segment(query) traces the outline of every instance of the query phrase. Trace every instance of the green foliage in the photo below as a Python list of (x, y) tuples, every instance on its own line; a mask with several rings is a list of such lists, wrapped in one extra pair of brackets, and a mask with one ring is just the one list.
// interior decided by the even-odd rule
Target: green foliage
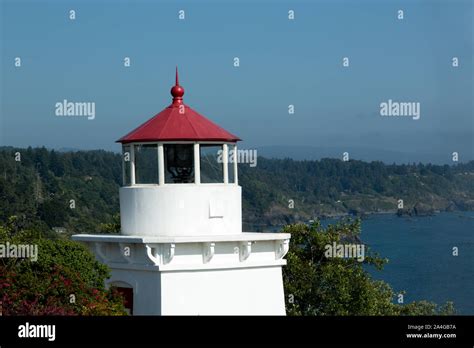
[(39, 218), (43, 221), (50, 227), (58, 226), (62, 226), (66, 220), (66, 213), (67, 211), (64, 202), (59, 201), (55, 199), (56, 200), (49, 200), (39, 204), (37, 212)]
[[(66, 240), (51, 231), (51, 227), (65, 227), (69, 234), (84, 232), (117, 233), (120, 229), (118, 188), (121, 183), (121, 155), (103, 151), (56, 152), (41, 148), (20, 149), (5, 147), (0, 149), (0, 225), (0, 242), (11, 241), (39, 244), (40, 257), (37, 263), (27, 260), (0, 260), (0, 295), (15, 313), (70, 314), (121, 314), (120, 297), (102, 288), (108, 270), (93, 258), (83, 246)], [(394, 209), (398, 197), (404, 197), (405, 207), (414, 206), (419, 201), (432, 208), (442, 210), (457, 209), (474, 210), (474, 161), (453, 166), (417, 165), (385, 165), (380, 162), (342, 161), (334, 159), (325, 159), (318, 161), (296, 161), (258, 158), (258, 167), (239, 165), (239, 181), (243, 189), (243, 214), (247, 223), (284, 224), (317, 216), (347, 213), (360, 213)], [(287, 258), (288, 264), (284, 271), (286, 293), (294, 296), (294, 303), (287, 303), (288, 314), (315, 315), (378, 315), (447, 314), (455, 312), (452, 304), (448, 303), (441, 307), (425, 301), (411, 303), (403, 306), (393, 303), (394, 291), (384, 282), (372, 280), (359, 262), (348, 259), (325, 259), (323, 251), (326, 244), (358, 238), (361, 223), (354, 221), (323, 229), (319, 222), (311, 226), (299, 224), (286, 227), (284, 231), (292, 233), (292, 240)], [(386, 261), (369, 252), (364, 263), (381, 268)], [(78, 293), (76, 305), (68, 304), (66, 294)], [(294, 209), (287, 209), (290, 198), (295, 201)], [(21, 152), (21, 161), (15, 161), (15, 152)], [(76, 208), (69, 207), (72, 199)]]
[[(441, 166), (416, 164), (410, 165), (386, 165), (380, 162), (343, 161), (335, 159), (323, 159), (319, 161), (301, 161), (258, 158), (258, 166), (239, 165), (239, 179), (243, 192), (243, 210), (244, 222), (255, 228), (253, 224), (280, 225), (326, 216), (345, 214), (360, 214), (382, 210), (395, 211), (398, 199), (403, 196), (405, 208), (411, 208), (421, 201), (427, 207), (439, 210), (474, 210), (474, 161), (454, 166)], [(54, 227), (65, 227), (68, 235), (76, 233), (117, 232), (117, 215), (119, 211), (118, 189), (121, 184), (121, 154), (102, 151), (59, 152), (42, 148), (21, 149), (2, 146), (0, 150), (0, 222), (6, 222), (10, 216), (15, 215), (24, 223), (23, 228), (34, 227), (46, 231)], [(288, 202), (291, 198), (294, 202), (294, 209), (288, 209)], [(15, 161), (15, 152), (20, 152), (21, 161)], [(71, 209), (71, 200), (74, 200), (75, 207)]]
[[(0, 222), (6, 222), (10, 216), (15, 215), (26, 223), (22, 228), (33, 228), (45, 231), (49, 230), (53, 227), (64, 227), (68, 234), (86, 232), (93, 233), (98, 231), (100, 224), (114, 224), (119, 210), (118, 188), (121, 182), (121, 155), (109, 152), (97, 151), (59, 152), (42, 148), (29, 149), (0, 148)], [(21, 155), (21, 161), (15, 161), (17, 151)]]
[(426, 301), (417, 301), (419, 302), (414, 302), (400, 307), (399, 315), (418, 315), (422, 316), (435, 315), (452, 315), (456, 313), (455, 307), (453, 302), (449, 301), (444, 304), (445, 305), (440, 306), (434, 303)]
[(99, 226), (99, 232), (102, 233), (107, 234), (105, 233), (112, 234), (116, 234), (120, 233), (121, 229), (121, 225), (120, 216), (119, 214), (115, 214), (113, 217), (113, 221), (110, 223), (101, 223)]
[(353, 258), (329, 258), (325, 256), (325, 245), (352, 243), (358, 242), (358, 237), (360, 233), (360, 220), (342, 221), (334, 225), (329, 225), (325, 230), (317, 220), (313, 225), (298, 224), (286, 226), (282, 231), (291, 234), (290, 250), (286, 256), (287, 264), (283, 269), (287, 311), (288, 315), (429, 315), (454, 314), (453, 303), (448, 303), (439, 309), (436, 304), (424, 301), (411, 303), (407, 305), (399, 305), (394, 303), (395, 294), (389, 285), (382, 281), (373, 280), (364, 268), (364, 264), (381, 269), (388, 260), (381, 258), (366, 247), (365, 259), (362, 263)]
[(0, 226), (0, 244), (36, 245), (38, 249), (38, 259), (0, 258), (0, 298), (3, 315), (125, 315), (122, 297), (113, 290), (104, 289), (104, 280), (109, 277), (108, 268), (95, 260), (94, 256), (81, 244), (66, 240), (46, 240), (41, 232), (24, 230), (14, 231), (8, 226)]
[[(289, 220), (285, 217), (298, 216), (302, 219), (307, 220), (317, 217), (348, 214), (361, 214), (379, 211), (397, 211), (397, 199), (403, 198), (405, 208), (412, 208), (420, 201), (433, 210), (474, 210), (474, 161), (453, 166), (440, 166), (428, 164), (396, 165), (387, 165), (380, 162), (369, 163), (355, 160), (345, 162), (337, 159), (324, 159), (317, 161), (297, 161), (290, 159), (267, 159), (259, 157), (257, 167), (239, 164), (239, 182), (242, 186), (244, 215), (248, 223), (259, 222), (276, 225), (297, 222)], [(290, 199), (294, 201), (294, 209), (288, 209), (288, 203)]]

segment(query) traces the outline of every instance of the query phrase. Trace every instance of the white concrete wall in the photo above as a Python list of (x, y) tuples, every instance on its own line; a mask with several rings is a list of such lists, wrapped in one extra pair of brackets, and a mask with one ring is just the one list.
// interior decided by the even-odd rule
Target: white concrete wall
[(235, 235), (226, 235), (179, 237), (160, 236), (156, 237), (141, 237), (118, 235), (74, 235), (73, 239), (85, 242), (95, 254), (99, 261), (110, 267), (112, 276), (106, 283), (125, 283), (134, 289), (134, 315), (285, 315), (285, 306), (282, 273), (282, 268), (286, 263), (284, 258), (289, 246), (290, 234), (280, 233), (242, 233)]
[(286, 315), (284, 297), (281, 266), (251, 268), (214, 270), (183, 271), (169, 272), (112, 269), (112, 276), (106, 283), (110, 284), (116, 282), (126, 282), (132, 286), (134, 296), (134, 315)]
[(238, 269), (225, 269), (221, 270), (165, 272), (162, 273), (162, 315), (286, 315), (285, 307), (281, 265), (273, 267), (265, 267)]
[(170, 184), (161, 186), (155, 185), (139, 185), (120, 188), (120, 206), (122, 234), (126, 235), (167, 236), (218, 235), (227, 234), (242, 234), (242, 227), (241, 186), (229, 184)]
[(112, 268), (111, 271), (111, 277), (106, 282), (107, 287), (108, 285), (118, 282), (124, 282), (130, 285), (133, 289), (133, 315), (160, 315), (162, 311), (161, 306), (161, 289), (160, 272), (154, 271), (133, 270)]

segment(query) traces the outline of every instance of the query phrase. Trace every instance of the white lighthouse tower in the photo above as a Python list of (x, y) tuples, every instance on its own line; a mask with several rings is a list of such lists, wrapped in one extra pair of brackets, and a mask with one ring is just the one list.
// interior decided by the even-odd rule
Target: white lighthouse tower
[(119, 140), (123, 147), (123, 185), (120, 190), (121, 235), (74, 235), (73, 239), (87, 244), (99, 260), (111, 268), (111, 277), (107, 282), (107, 286), (115, 286), (125, 294), (127, 308), (133, 315), (286, 315), (281, 267), (287, 263), (283, 258), (288, 251), (290, 235), (282, 233), (262, 233), (242, 232), (241, 188), (238, 184), (237, 161), (237, 143), (240, 139), (221, 128), (183, 103), (184, 90), (179, 84), (176, 70), (176, 84), (171, 90), (174, 102), (161, 112)]

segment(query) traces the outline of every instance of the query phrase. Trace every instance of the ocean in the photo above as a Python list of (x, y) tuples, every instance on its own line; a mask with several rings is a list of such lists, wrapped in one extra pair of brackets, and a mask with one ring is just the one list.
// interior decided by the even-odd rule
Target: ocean
[[(383, 280), (390, 284), (395, 291), (405, 290), (404, 299), (405, 303), (424, 299), (441, 304), (447, 301), (453, 301), (459, 314), (474, 315), (474, 212), (449, 212), (427, 217), (399, 217), (392, 215), (372, 215), (363, 220), (361, 238), (370, 248), (389, 260), (382, 271), (368, 269), (373, 278)], [(457, 248), (458, 256), (453, 256), (453, 248)]]
[[(474, 315), (474, 212), (442, 212), (433, 216), (419, 217), (398, 217), (394, 214), (373, 214), (362, 220), (361, 240), (382, 257), (390, 260), (380, 272), (373, 267), (365, 267), (373, 278), (387, 282), (395, 292), (405, 291), (404, 303), (422, 300), (432, 301), (438, 304), (443, 304), (447, 301), (453, 301), (457, 312), (461, 315)], [(337, 219), (326, 219), (321, 221), (323, 226), (335, 223)], [(263, 230), (275, 232), (281, 231), (281, 227), (268, 227)], [(453, 256), (454, 248), (457, 248), (457, 256)]]

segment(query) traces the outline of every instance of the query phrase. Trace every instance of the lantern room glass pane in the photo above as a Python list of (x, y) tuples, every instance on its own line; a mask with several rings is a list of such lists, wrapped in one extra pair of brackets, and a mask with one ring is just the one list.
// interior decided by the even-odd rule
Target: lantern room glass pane
[(130, 171), (130, 162), (131, 158), (130, 151), (130, 145), (124, 145), (122, 148), (122, 156), (123, 160), (122, 164), (124, 167), (124, 185), (127, 186), (131, 184)]
[(164, 144), (165, 179), (165, 183), (194, 183), (194, 144)]
[(235, 183), (234, 168), (234, 159), (236, 155), (235, 153), (236, 149), (236, 146), (234, 145), (228, 145), (228, 162), (227, 166), (228, 170), (228, 183)]
[(224, 183), (223, 168), (223, 145), (212, 145), (200, 144), (200, 163), (201, 183)]
[(158, 153), (156, 144), (146, 144), (144, 145), (135, 145), (134, 149), (135, 161), (135, 178), (136, 184), (158, 184)]

